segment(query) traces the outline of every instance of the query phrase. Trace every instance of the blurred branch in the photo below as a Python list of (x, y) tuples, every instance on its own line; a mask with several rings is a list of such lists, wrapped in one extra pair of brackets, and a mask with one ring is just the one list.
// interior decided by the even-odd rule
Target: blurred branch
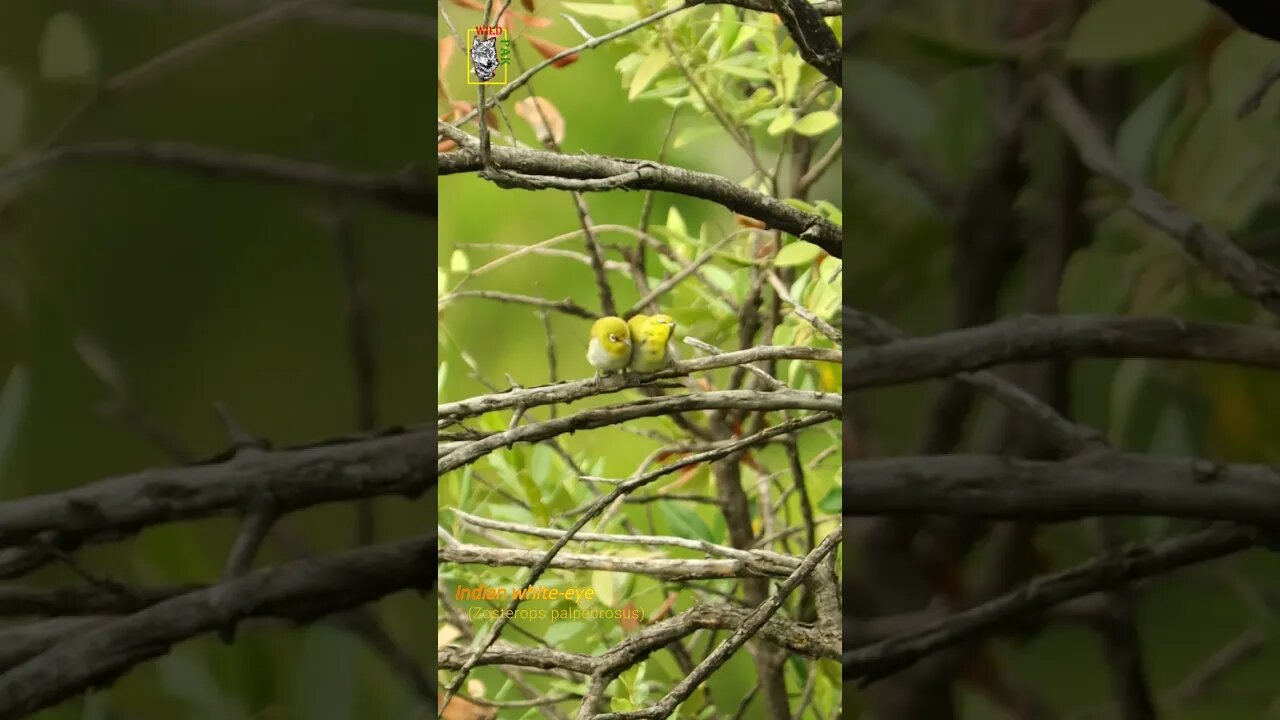
[(182, 143), (135, 141), (106, 141), (58, 147), (0, 166), (0, 187), (24, 182), (64, 166), (111, 164), (132, 164), (165, 168), (212, 178), (232, 180), (249, 180), (305, 187), (365, 197), (411, 214), (434, 217), (436, 210), (436, 185), (424, 170), (411, 169), (395, 174), (376, 174), (262, 154), (237, 152), (219, 148)]
[(610, 393), (647, 384), (657, 380), (679, 377), (698, 372), (741, 365), (768, 359), (812, 360), (820, 362), (841, 363), (842, 351), (804, 346), (759, 346), (752, 349), (680, 361), (670, 368), (649, 374), (633, 374), (625, 378), (614, 378), (598, 385), (592, 378), (549, 385), (514, 389), (500, 393), (478, 396), (459, 401), (437, 405), (437, 415), (443, 426), (466, 418), (500, 410), (521, 407), (530, 408), (553, 403), (567, 403), (593, 396)]
[[(1064, 456), (1071, 456), (1097, 446), (1102, 437), (1096, 430), (1076, 423), (1064, 417), (1052, 407), (1010, 382), (989, 371), (981, 371), (973, 373), (963, 372), (956, 375), (959, 380), (988, 394), (1009, 409), (1034, 425), (1037, 432)], [(844, 304), (842, 320), (846, 332), (852, 332), (871, 345), (883, 345), (908, 338), (904, 333), (882, 319)]]
[(138, 664), (166, 653), (174, 644), (249, 618), (272, 617), (302, 622), (367, 603), (402, 590), (431, 588), (437, 571), (431, 559), (435, 549), (435, 536), (425, 536), (401, 542), (367, 547), (337, 555), (261, 569), (239, 578), (166, 600), (134, 614), (67, 638), (39, 655), (0, 676), (0, 720), (15, 720), (87, 690), (105, 686)]
[(1043, 77), (1042, 82), (1046, 89), (1048, 109), (1075, 145), (1084, 163), (1096, 173), (1124, 187), (1130, 194), (1128, 205), (1135, 214), (1180, 243), (1189, 254), (1233, 287), (1241, 297), (1253, 300), (1276, 315), (1280, 315), (1280, 271), (1234, 245), (1229, 238), (1186, 213), (1165, 197), (1123, 169), (1094, 121), (1067, 87), (1055, 79)]
[(843, 464), (843, 511), (846, 516), (934, 514), (1043, 521), (1071, 520), (1092, 516), (1153, 516), (1269, 523), (1280, 517), (1280, 468), (1265, 465), (1219, 464), (1204, 459), (1158, 457), (1135, 453), (1108, 452), (1061, 461), (1036, 461), (985, 455), (952, 455), (891, 458), (851, 462)]
[(1062, 357), (1149, 358), (1206, 361), (1280, 370), (1280, 331), (1223, 323), (1209, 323), (1162, 317), (1138, 317), (1026, 315), (981, 326), (910, 339), (846, 353), (844, 363), (844, 388), (854, 390), (900, 384), (980, 370), (1001, 364)]
[(268, 489), (279, 512), (286, 513), (323, 503), (391, 494), (417, 496), (435, 484), (436, 476), (427, 463), (435, 457), (433, 429), (369, 439), (339, 441), (333, 444), (242, 455), (201, 465), (149, 470), (92, 483), (65, 491), (0, 502), (0, 546), (17, 545), (34, 538), (49, 543), (48, 534), (91, 540), (126, 536), (153, 525), (237, 512)]
[[(318, 7), (305, 7), (294, 9), (291, 16), (316, 24), (352, 29), (392, 32), (418, 37), (436, 37), (436, 29), (430, 18), (423, 14), (362, 7), (341, 6), (331, 7), (326, 3)], [(235, 12), (270, 10), (280, 6), (279, 0), (112, 0), (117, 4), (153, 10), (171, 11), (175, 8)]]
[(1112, 588), (1147, 577), (1167, 573), (1184, 566), (1207, 561), (1248, 549), (1253, 543), (1253, 533), (1245, 529), (1230, 527), (1213, 527), (1156, 543), (1128, 545), (1062, 572), (1039, 578), (994, 600), (956, 614), (922, 628), (869, 645), (842, 651), (843, 678), (858, 680), (866, 684), (896, 672), (944, 648), (972, 640), (1026, 614), (1045, 610), (1072, 599), (1104, 589)]
[[(842, 256), (842, 229), (822, 217), (804, 212), (785, 203), (717, 175), (652, 162), (587, 154), (568, 155), (517, 148), (494, 147), (489, 151), (499, 169), (534, 177), (538, 182), (527, 187), (559, 187), (572, 190), (599, 190), (603, 189), (654, 190), (704, 199), (721, 205), (739, 214), (765, 222), (769, 227), (781, 230), (820, 247), (837, 258)], [(481, 172), (484, 168), (480, 151), (473, 146), (438, 155), (438, 171), (440, 176), (469, 172)], [(582, 185), (581, 181), (604, 181), (603, 185)]]

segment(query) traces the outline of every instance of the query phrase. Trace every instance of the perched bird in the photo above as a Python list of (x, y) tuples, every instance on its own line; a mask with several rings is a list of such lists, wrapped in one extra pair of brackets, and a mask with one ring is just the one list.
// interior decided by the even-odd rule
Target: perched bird
[(638, 343), (644, 332), (645, 325), (648, 321), (650, 316), (638, 314), (627, 320), (628, 327), (634, 348)]
[(606, 316), (595, 321), (591, 328), (586, 360), (596, 369), (595, 379), (598, 383), (602, 375), (611, 371), (625, 371), (632, 357), (632, 338), (626, 321), (617, 316)]
[(648, 373), (660, 370), (667, 366), (673, 359), (668, 344), (672, 337), (676, 324), (670, 316), (661, 314), (646, 317), (638, 323), (634, 317), (629, 324), (632, 340), (631, 370)]

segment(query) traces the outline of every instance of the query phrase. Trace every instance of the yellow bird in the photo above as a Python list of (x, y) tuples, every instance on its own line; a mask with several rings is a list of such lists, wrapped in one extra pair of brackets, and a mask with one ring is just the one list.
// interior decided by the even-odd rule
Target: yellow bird
[(669, 365), (673, 359), (668, 347), (677, 323), (669, 316), (662, 313), (645, 318), (637, 324), (635, 317), (629, 324), (632, 336), (632, 346), (631, 369), (638, 372), (651, 373), (662, 369)]
[(627, 322), (617, 316), (605, 316), (593, 322), (587, 353), (587, 360), (596, 370), (595, 378), (598, 383), (602, 375), (612, 371), (621, 371), (625, 373), (632, 355), (632, 341)]

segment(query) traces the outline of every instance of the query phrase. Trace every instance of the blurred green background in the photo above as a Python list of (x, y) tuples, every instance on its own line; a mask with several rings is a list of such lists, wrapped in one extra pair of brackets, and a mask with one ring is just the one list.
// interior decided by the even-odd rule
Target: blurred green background
[[(91, 336), (113, 360), (148, 418), (197, 456), (211, 455), (229, 444), (210, 403), (224, 401), (248, 430), (283, 446), (355, 432), (355, 392), (346, 338), (346, 297), (336, 241), (328, 225), (331, 199), (311, 190), (203, 178), (123, 164), (55, 171), (22, 186), (0, 188), (0, 380), (19, 364), (30, 372), (29, 394), (0, 474), (0, 500), (45, 493), (173, 461), (135, 429), (101, 413), (97, 406), (113, 397), (72, 344), (78, 336)], [(383, 173), (429, 162), (427, 71), (433, 60), (425, 33), (370, 30), (296, 18), (211, 49), (95, 106), (62, 133), (60, 144), (112, 139), (187, 141)], [(326, 625), (302, 630), (263, 623), (243, 629), (232, 647), (203, 637), (123, 677), (109, 690), (39, 714), (40, 720), (80, 718), (410, 718), (418, 702), (357, 639)], [(0, 166), (39, 146), (103, 80), (265, 7), (257, 3), (0, 1)], [(426, 422), (433, 414), (431, 403), (430, 219), (399, 214), (356, 200), (350, 207), (371, 308), (379, 426)], [(220, 574), (238, 523), (224, 519), (164, 527), (77, 554), (83, 566), (123, 581), (145, 583), (208, 581)], [(288, 517), (265, 547), (259, 565), (350, 546), (355, 515), (350, 507), (324, 507)], [(389, 629), (425, 663), (432, 649), (432, 608), (422, 597), (399, 595), (379, 605)], [(377, 536), (384, 541), (423, 531), (432, 497), (376, 501)], [(421, 25), (432, 16), (417, 0), (388, 0), (359, 6), (401, 14)], [(78, 583), (69, 570), (50, 567), (25, 582)], [(58, 79), (69, 67), (89, 73)]]
[[(1255, 115), (1238, 122), (1235, 109), (1266, 64), (1280, 55), (1280, 46), (1226, 26), (1203, 0), (1098, 0), (1062, 43), (1041, 45), (1050, 61), (1064, 60), (1073, 69), (1119, 68), (1126, 91), (1116, 146), (1122, 164), (1169, 198), (1272, 264), (1280, 261), (1276, 230), (1280, 206), (1280, 93), (1272, 92)], [(986, 156), (992, 137), (994, 61), (1019, 57), (1019, 47), (994, 38), (1002, 1), (921, 0), (880, 19), (845, 63), (850, 85), (867, 91), (847, 96), (859, 113), (876, 121), (955, 189), (963, 187)], [(1152, 683), (1163, 717), (1184, 720), (1275, 717), (1280, 650), (1275, 641), (1280, 568), (1270, 553), (1258, 551), (1156, 580), (1142, 593), (1138, 616)], [(1076, 419), (1105, 431), (1112, 444), (1129, 450), (1243, 462), (1280, 462), (1280, 386), (1274, 373), (1196, 363), (1085, 360), (1075, 363), (1070, 403)], [(856, 249), (850, 271), (850, 302), (921, 336), (951, 328), (952, 220), (936, 208), (904, 169), (903, 156), (854, 129), (850, 135), (843, 187)], [(1085, 208), (1099, 222), (1094, 244), (1073, 254), (1058, 298), (1062, 312), (1177, 316), (1276, 327), (1276, 320), (1199, 268), (1174, 241), (1127, 213), (1114, 185), (1091, 181)], [(1097, 635), (1083, 626), (1057, 622), (1029, 643), (999, 643), (1005, 677), (1040, 694), (1064, 718), (1118, 718)], [(914, 455), (938, 383), (857, 394), (885, 455)], [(1042, 117), (1032, 124), (1024, 156), (1033, 178), (1018, 200), (1029, 251), (1045, 239), (1037, 223), (1052, 222), (1063, 143), (1057, 125)], [(1255, 626), (1265, 631), (1265, 645), (1198, 697), (1181, 700), (1173, 690), (1211, 654)], [(1092, 523), (1050, 528), (1040, 544), (1057, 570), (1098, 552)], [(1029, 281), (1026, 261), (1005, 286), (999, 315), (1024, 313)], [(982, 452), (981, 443), (996, 414), (987, 402), (970, 420), (968, 440), (957, 452)], [(960, 695), (965, 719), (1008, 718), (965, 684)], [(1124, 523), (1131, 540), (1185, 530), (1187, 524), (1147, 520)], [(859, 692), (850, 687), (849, 717), (859, 717)], [(1204, 45), (1215, 30), (1227, 36), (1217, 47)], [(1033, 14), (1035, 3), (1012, 3)]]

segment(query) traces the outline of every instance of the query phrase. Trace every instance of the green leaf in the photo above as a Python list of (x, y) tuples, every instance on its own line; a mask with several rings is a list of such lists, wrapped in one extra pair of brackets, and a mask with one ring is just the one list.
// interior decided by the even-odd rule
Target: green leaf
[(640, 64), (632, 78), (628, 92), (628, 99), (633, 100), (647, 89), (649, 85), (660, 72), (666, 67), (670, 60), (670, 56), (665, 49), (659, 48), (650, 55)]
[(737, 9), (730, 5), (725, 5), (720, 9), (718, 28), (719, 38), (722, 51), (722, 55), (731, 50), (737, 38), (741, 24), (737, 15)]
[(796, 118), (795, 112), (788, 106), (771, 122), (766, 131), (769, 135), (774, 136), (780, 135), (792, 127), (795, 122)]
[(21, 148), (24, 136), (26, 113), (26, 90), (8, 68), (0, 67), (0, 155), (7, 155)]
[(818, 501), (818, 508), (825, 513), (830, 514), (838, 514), (843, 510), (841, 488), (838, 484), (829, 489), (827, 493)]
[(249, 714), (225, 688), (220, 687), (210, 668), (210, 659), (196, 648), (188, 646), (178, 648), (156, 662), (159, 684), (167, 694), (180, 699), (187, 706), (183, 715), (194, 720), (248, 720)]
[(678, 130), (671, 144), (673, 149), (678, 149), (704, 138), (710, 137), (714, 135), (718, 135), (723, 132), (722, 128), (717, 125), (695, 125)]
[(558, 621), (549, 627), (544, 634), (544, 638), (548, 646), (558, 648), (563, 648), (564, 643), (588, 629), (588, 623), (572, 621)]
[(1151, 167), (1154, 153), (1158, 141), (1170, 119), (1170, 114), (1180, 96), (1184, 74), (1183, 69), (1177, 69), (1170, 74), (1130, 115), (1122, 124), (1117, 133), (1116, 150), (1121, 166), (1137, 177), (1146, 177)]
[(731, 63), (721, 62), (713, 66), (718, 70), (727, 74), (750, 80), (769, 80), (772, 76), (767, 72), (758, 68), (747, 66), (742, 66)]
[(70, 12), (60, 12), (52, 17), (45, 26), (39, 46), (41, 74), (48, 80), (87, 80), (96, 76), (99, 64), (98, 54), (87, 28), (78, 15)]
[(444, 386), (448, 376), (448, 361), (442, 361), (438, 368), (437, 387), (437, 395), (438, 397), (442, 395)]
[(316, 625), (307, 631), (295, 663), (292, 701), (288, 704), (297, 720), (348, 720), (355, 717), (353, 702), (356, 677), (354, 661), (358, 647), (352, 634), (339, 628), (325, 625)]
[(614, 21), (634, 21), (639, 17), (635, 7), (630, 5), (621, 5), (597, 3), (562, 2), (561, 7), (573, 13), (580, 15)]
[(550, 482), (554, 464), (554, 452), (548, 445), (538, 444), (533, 447), (533, 456), (531, 466), (531, 472), (534, 482), (541, 488), (549, 492), (551, 487)]
[(664, 516), (672, 531), (676, 536), (714, 542), (715, 540), (710, 528), (700, 515), (695, 511), (680, 503), (667, 502), (659, 504), (661, 508), (660, 514)]
[(811, 265), (822, 251), (819, 246), (806, 242), (794, 242), (783, 247), (778, 253), (774, 260), (774, 265), (780, 267), (793, 267)]
[(797, 91), (801, 69), (804, 63), (803, 59), (797, 55), (785, 55), (782, 59), (782, 77), (783, 83), (779, 93), (785, 101), (790, 102), (795, 99)]
[(437, 285), (438, 293), (438, 298), (444, 296), (448, 290), (448, 276), (445, 270), (438, 266), (438, 281)]
[(454, 249), (451, 255), (450, 264), (450, 271), (456, 273), (467, 273), (470, 269), (469, 259), (463, 250), (459, 249)]
[(607, 571), (592, 571), (592, 586), (600, 602), (607, 607), (616, 607), (619, 599), (617, 577), (618, 573)]
[(824, 110), (811, 113), (796, 122), (792, 130), (798, 134), (810, 137), (820, 135), (837, 126), (840, 118), (833, 112)]
[(1069, 62), (1080, 65), (1119, 64), (1156, 56), (1190, 43), (1209, 18), (1213, 8), (1200, 0), (1101, 0), (1089, 6), (1073, 30), (1067, 43), (1066, 56)]
[(665, 228), (682, 239), (689, 239), (687, 226), (679, 210), (673, 204), (668, 211), (668, 215)]
[(1144, 358), (1129, 358), (1120, 362), (1113, 377), (1110, 392), (1109, 440), (1115, 444), (1124, 445), (1132, 434), (1136, 406), (1143, 389), (1151, 374), (1152, 362)]
[(845, 63), (846, 86), (858, 88), (859, 105), (863, 111), (876, 120), (880, 126), (892, 129), (896, 135), (906, 139), (919, 140), (932, 133), (936, 124), (936, 109), (933, 101), (919, 84), (884, 64), (868, 61), (854, 60)]
[[(742, 25), (739, 30), (735, 39), (729, 50), (732, 53), (747, 43), (756, 35), (758, 31), (756, 27), (751, 25)], [(731, 10), (731, 7), (725, 6)]]
[(727, 293), (732, 293), (734, 289), (734, 279), (727, 271), (717, 266), (708, 264), (701, 268), (701, 273), (708, 281), (719, 289)]

